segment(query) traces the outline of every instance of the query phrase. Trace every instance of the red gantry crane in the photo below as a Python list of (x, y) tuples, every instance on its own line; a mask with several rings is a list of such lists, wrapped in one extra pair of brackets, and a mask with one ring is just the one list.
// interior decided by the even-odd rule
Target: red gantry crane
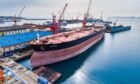
[[(50, 28), (53, 33), (54, 34), (55, 34), (57, 29), (58, 29), (58, 25), (56, 21), (56, 16), (52, 14), (53, 21), (52, 24)], [(62, 20), (62, 17), (68, 5), (68, 3), (66, 3), (61, 14), (60, 13), (59, 22)]]
[(82, 23), (84, 28), (85, 26), (86, 28), (87, 20), (87, 19), (89, 15), (89, 11), (91, 6), (92, 0), (90, 0), (88, 7), (87, 12), (88, 13), (84, 14), (84, 19)]
[(58, 26), (56, 20), (56, 16), (54, 15), (52, 15), (53, 20), (52, 24), (50, 28), (53, 33), (54, 34), (55, 34), (57, 29), (58, 29)]

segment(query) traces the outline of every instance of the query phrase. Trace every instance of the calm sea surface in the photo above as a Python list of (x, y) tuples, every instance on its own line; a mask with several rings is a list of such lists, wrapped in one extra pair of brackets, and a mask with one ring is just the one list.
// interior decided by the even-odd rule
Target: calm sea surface
[[(140, 84), (140, 19), (119, 19), (119, 23), (126, 25), (131, 25), (132, 27), (132, 29), (128, 31), (121, 32), (112, 34), (106, 33), (104, 39), (92, 47), (82, 54), (74, 58), (58, 63), (50, 65), (48, 66), (63, 74), (62, 75), (61, 78), (55, 83), (58, 84)], [(26, 59), (19, 62), (23, 65), (29, 68), (31, 68), (29, 59)]]

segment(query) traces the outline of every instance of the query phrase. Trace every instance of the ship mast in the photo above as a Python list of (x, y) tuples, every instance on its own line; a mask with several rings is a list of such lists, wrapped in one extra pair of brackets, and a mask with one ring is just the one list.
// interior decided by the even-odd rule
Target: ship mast
[(88, 7), (87, 12), (88, 13), (84, 14), (84, 19), (82, 23), (84, 28), (85, 27), (86, 27), (87, 22), (87, 18), (88, 18), (91, 5), (92, 1), (93, 0), (90, 0), (89, 3)]

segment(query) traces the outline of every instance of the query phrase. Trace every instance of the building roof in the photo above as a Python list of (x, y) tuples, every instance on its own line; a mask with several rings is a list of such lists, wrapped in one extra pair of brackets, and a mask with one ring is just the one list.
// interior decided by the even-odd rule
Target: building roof
[(3, 31), (1, 32), (5, 31), (9, 31), (18, 30), (27, 29), (31, 29), (31, 27), (19, 25), (15, 26), (10, 26), (0, 27), (0, 32)]
[(36, 32), (31, 32), (27, 33), (17, 34), (5, 36), (0, 36), (0, 47), (2, 48), (11, 46), (19, 44), (24, 43), (37, 38), (37, 33), (38, 33), (40, 37), (52, 34), (51, 32), (47, 31), (40, 31)]

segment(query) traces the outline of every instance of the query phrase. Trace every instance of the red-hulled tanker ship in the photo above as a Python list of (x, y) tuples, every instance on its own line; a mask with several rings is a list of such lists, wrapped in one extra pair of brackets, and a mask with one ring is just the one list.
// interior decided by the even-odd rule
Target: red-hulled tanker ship
[[(86, 25), (87, 23), (88, 11), (87, 14), (85, 14), (83, 22), (83, 27), (79, 29), (66, 32), (56, 33), (57, 27), (56, 18), (54, 15), (53, 19), (53, 23), (51, 27), (51, 29), (54, 34), (49, 36), (43, 37), (33, 41), (30, 41), (29, 43), (34, 50), (34, 52), (32, 56), (31, 57), (31, 63), (33, 68), (38, 67), (40, 66), (54, 63), (66, 60), (79, 55), (98, 42), (104, 37), (105, 29), (104, 27), (95, 27), (95, 25), (93, 26), (87, 27)], [(91, 0), (90, 0), (90, 4), (91, 2)], [(89, 7), (88, 10), (89, 12)]]
[(59, 33), (44, 37), (37, 39), (39, 40), (30, 41), (30, 43), (29, 43), (34, 50), (34, 52), (32, 56), (31, 57), (31, 61), (32, 67), (38, 67), (40, 66), (54, 63), (66, 60), (76, 56), (82, 53), (95, 44), (101, 40), (104, 36), (105, 29), (102, 27), (103, 28), (87, 27), (83, 27), (83, 28), (71, 31)]

